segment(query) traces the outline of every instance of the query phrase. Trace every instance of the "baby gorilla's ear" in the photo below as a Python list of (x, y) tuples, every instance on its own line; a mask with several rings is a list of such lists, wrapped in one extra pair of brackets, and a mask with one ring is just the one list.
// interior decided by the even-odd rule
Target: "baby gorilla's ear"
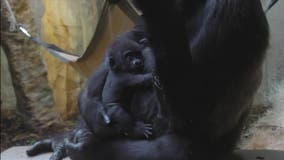
[(110, 70), (116, 71), (117, 69), (117, 64), (115, 62), (115, 58), (111, 56), (109, 56), (108, 59), (110, 68), (112, 69)]
[(113, 57), (111, 56), (108, 57), (109, 65), (112, 69), (115, 65), (115, 61)]

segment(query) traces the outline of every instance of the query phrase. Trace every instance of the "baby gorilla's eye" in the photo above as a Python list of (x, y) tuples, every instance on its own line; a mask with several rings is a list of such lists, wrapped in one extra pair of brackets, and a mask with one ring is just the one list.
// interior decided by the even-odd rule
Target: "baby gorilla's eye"
[(123, 53), (123, 57), (126, 59), (127, 59), (133, 56), (133, 52), (131, 51), (127, 51)]
[(131, 63), (133, 60), (138, 59), (142, 60), (143, 58), (142, 53), (139, 51), (130, 51), (130, 50), (125, 52), (124, 51), (123, 56), (126, 61)]

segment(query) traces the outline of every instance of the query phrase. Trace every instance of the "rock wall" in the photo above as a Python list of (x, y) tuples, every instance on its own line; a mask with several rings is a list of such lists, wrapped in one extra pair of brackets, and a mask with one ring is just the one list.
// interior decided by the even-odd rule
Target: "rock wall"
[[(284, 1), (278, 1), (278, 2), (267, 14), (268, 21), (270, 26), (270, 42), (266, 58), (264, 65), (264, 72), (262, 84), (258, 94), (256, 98), (256, 105), (262, 105), (269, 106), (271, 102), (270, 101), (269, 97), (275, 93), (275, 89), (276, 91), (280, 85), (281, 86), (284, 87), (284, 31), (284, 17), (283, 19), (284, 11)], [(264, 8), (269, 0), (262, 0), (263, 4)]]
[[(68, 52), (74, 53), (83, 54), (90, 42), (94, 34), (96, 25), (98, 21), (98, 17), (96, 0), (51, 0), (43, 0), (44, 13), (41, 19), (41, 36), (44, 41), (54, 44)], [(85, 80), (84, 77), (69, 64), (63, 63), (51, 55), (44, 51), (43, 55), (48, 71), (48, 81), (52, 88), (55, 105), (56, 110), (62, 115), (64, 119), (71, 117), (76, 112), (77, 95)]]
[(44, 12), (41, 21), (41, 37), (47, 42), (52, 43), (67, 51), (74, 53), (82, 53), (88, 50), (86, 54), (78, 62), (65, 64), (61, 62), (52, 56), (45, 52), (43, 54), (48, 70), (48, 79), (53, 91), (53, 95), (55, 102), (55, 107), (60, 114), (65, 118), (72, 116), (76, 111), (77, 95), (85, 80), (95, 69), (99, 65), (107, 47), (112, 39), (118, 34), (131, 28), (133, 24), (129, 18), (115, 5), (108, 8), (108, 12), (102, 23), (102, 27), (95, 37), (93, 37), (101, 12), (104, 0), (84, 0), (80, 1), (76, 0), (43, 0)]
[(101, 22), (101, 26), (99, 30), (93, 38), (84, 55), (78, 62), (74, 63), (72, 63), (72, 66), (81, 73), (88, 77), (96, 68), (101, 62), (102, 59), (104, 55), (106, 49), (114, 38), (115, 37), (122, 32), (130, 30), (134, 25), (130, 18), (128, 18), (124, 12), (116, 5), (109, 7), (106, 14)]
[[(243, 134), (240, 142), (239, 147), (243, 149), (263, 149), (280, 150), (284, 150), (284, 45), (283, 47), (284, 41), (284, 1), (279, 1), (267, 14), (268, 21), (270, 26), (270, 44), (267, 53), (266, 59), (264, 65), (264, 71), (262, 84), (258, 94), (256, 98), (255, 104), (256, 113), (252, 112), (251, 119), (254, 119), (254, 121), (250, 126)], [(264, 8), (269, 0), (262, 0)]]
[(17, 100), (15, 94), (14, 87), (13, 85), (10, 71), (6, 55), (1, 46), (1, 116), (11, 116), (11, 114), (15, 113), (17, 106)]
[[(39, 47), (30, 41), (20, 33), (11, 33), (9, 30), (8, 16), (7, 13), (1, 4), (1, 44), (6, 54), (10, 70), (11, 70), (12, 81), (15, 88), (15, 92), (17, 101), (17, 111), (22, 114), (26, 118), (24, 122), (29, 124), (28, 126), (34, 127), (36, 129), (43, 128), (47, 128), (54, 124), (58, 124), (60, 121), (60, 119), (53, 110), (53, 105), (54, 105), (50, 87), (47, 80), (47, 76), (46, 68), (41, 57)], [(30, 9), (27, 0), (9, 0), (17, 20), (23, 24), (31, 33), (36, 34), (36, 30)]]

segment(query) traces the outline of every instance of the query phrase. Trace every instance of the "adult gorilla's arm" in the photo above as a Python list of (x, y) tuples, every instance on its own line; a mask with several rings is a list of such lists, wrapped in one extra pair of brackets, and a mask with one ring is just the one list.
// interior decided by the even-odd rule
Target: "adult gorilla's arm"
[(109, 69), (108, 65), (109, 67), (108, 61), (106, 57), (104, 57), (101, 64), (98, 67), (95, 72), (91, 76), (89, 79), (88, 84), (88, 97), (92, 97), (97, 98), (100, 100), (101, 100), (101, 95), (105, 82)]
[(187, 104), (188, 96), (190, 95), (184, 94), (180, 94), (177, 97), (176, 94), (184, 91), (185, 92), (190, 89), (191, 54), (188, 43), (186, 28), (186, 20), (182, 13), (177, 8), (177, 2), (173, 0), (157, 0), (153, 1), (145, 0), (135, 0), (136, 5), (142, 10), (145, 21), (147, 25), (148, 37), (154, 51), (155, 56), (156, 60), (156, 72), (160, 80), (163, 85), (164, 92), (168, 102), (170, 106), (176, 107), (170, 112), (174, 112), (173, 114), (179, 115), (180, 118), (187, 117), (187, 114), (184, 110), (184, 105)]
[[(268, 25), (261, 4), (259, 0), (185, 0), (181, 1), (167, 0), (136, 0), (136, 2), (144, 14), (149, 34), (149, 39), (153, 47), (156, 58), (157, 66), (157, 73), (164, 87), (166, 97), (170, 104), (170, 111), (173, 116), (184, 123), (179, 128), (181, 132), (185, 133), (192, 142), (193, 146), (192, 151), (195, 156), (204, 156), (204, 153), (208, 153), (209, 157), (222, 156), (233, 149), (241, 129), (247, 113), (251, 107), (251, 103), (261, 80), (261, 70), (266, 48), (268, 43)], [(183, 2), (180, 6), (176, 7), (176, 2)], [(194, 13), (194, 8), (198, 8), (198, 12)], [(185, 57), (190, 55), (191, 53), (192, 59)], [(186, 31), (183, 27), (189, 27)]]
[(81, 91), (79, 96), (78, 99), (78, 106), (80, 113), (81, 116), (88, 126), (94, 133), (95, 131), (95, 126), (97, 126), (98, 122), (97, 123), (98, 119), (97, 116), (99, 116), (99, 118), (103, 118), (105, 123), (109, 123), (109, 119), (105, 113), (105, 108), (102, 103), (102, 93), (108, 73), (109, 69), (108, 66), (108, 62), (107, 58), (104, 57), (103, 61), (93, 74), (92, 74), (83, 90)]

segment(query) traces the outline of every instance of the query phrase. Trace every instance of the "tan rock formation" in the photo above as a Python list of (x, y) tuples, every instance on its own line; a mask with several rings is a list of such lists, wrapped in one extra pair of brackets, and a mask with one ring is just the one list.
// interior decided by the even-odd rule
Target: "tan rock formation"
[[(17, 107), (18, 111), (27, 117), (25, 119), (28, 124), (32, 123), (31, 127), (36, 129), (43, 128), (47, 128), (56, 123), (60, 122), (60, 118), (58, 116), (53, 110), (53, 100), (50, 88), (47, 79), (46, 74), (47, 74), (45, 66), (40, 55), (39, 46), (36, 45), (21, 34), (19, 33), (11, 33), (9, 30), (8, 16), (6, 10), (1, 7), (1, 44), (6, 53), (10, 69), (11, 69), (13, 85), (14, 85), (18, 104)], [(22, 23), (31, 33), (36, 33), (36, 31), (29, 6), (28, 5), (28, 0), (9, 0), (10, 3), (16, 17), (17, 21)]]
[[(97, 6), (95, 0), (52, 0), (54, 1), (47, 0), (43, 0), (44, 12), (41, 22), (42, 30), (42, 38), (47, 42), (54, 44), (68, 52), (82, 54), (84, 52), (93, 36), (98, 19), (97, 15)], [(61, 62), (57, 59), (45, 52), (43, 55), (48, 69), (48, 79), (53, 91), (53, 95), (55, 102), (55, 108), (64, 118), (68, 118), (75, 113), (77, 99), (77, 95), (84, 81), (84, 77), (77, 72), (72, 66)]]

